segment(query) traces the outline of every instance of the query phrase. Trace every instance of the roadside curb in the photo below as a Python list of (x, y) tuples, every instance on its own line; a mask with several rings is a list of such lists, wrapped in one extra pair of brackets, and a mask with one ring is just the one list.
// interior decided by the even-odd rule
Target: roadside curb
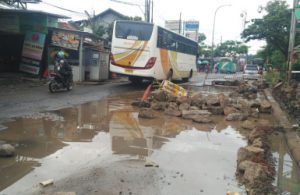
[(273, 114), (274, 118), (278, 121), (280, 126), (283, 127), (285, 140), (288, 147), (288, 150), (292, 157), (296, 162), (298, 166), (299, 169), (300, 167), (300, 137), (298, 133), (299, 132), (294, 131), (292, 125), (292, 124), (288, 118), (286, 113), (282, 110), (279, 104), (274, 98), (272, 94), (271, 89), (264, 89), (264, 92), (265, 96), (269, 101), (272, 106), (273, 110)]

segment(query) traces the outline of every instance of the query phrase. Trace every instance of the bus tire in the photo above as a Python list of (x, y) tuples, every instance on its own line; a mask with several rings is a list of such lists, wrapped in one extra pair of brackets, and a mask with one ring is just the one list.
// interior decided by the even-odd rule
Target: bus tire
[(189, 74), (189, 77), (185, 78), (182, 78), (182, 81), (187, 82), (192, 78), (193, 74), (193, 70), (191, 70)]
[(166, 80), (167, 80), (171, 81), (173, 76), (173, 70), (169, 70), (168, 74), (167, 75)]

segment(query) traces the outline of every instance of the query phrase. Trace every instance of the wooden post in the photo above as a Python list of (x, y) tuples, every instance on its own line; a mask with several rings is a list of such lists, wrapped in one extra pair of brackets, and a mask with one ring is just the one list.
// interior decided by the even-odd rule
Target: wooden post
[(80, 36), (80, 40), (79, 53), (79, 82), (82, 82), (84, 77), (83, 68), (83, 45), (84, 37), (82, 36)]
[(298, 0), (294, 0), (294, 2), (292, 12), (291, 20), (290, 35), (289, 42), (288, 59), (288, 82), (289, 84), (292, 77), (292, 67), (294, 59), (294, 46), (295, 42), (296, 26), (296, 22), (295, 9), (297, 6), (297, 4)]

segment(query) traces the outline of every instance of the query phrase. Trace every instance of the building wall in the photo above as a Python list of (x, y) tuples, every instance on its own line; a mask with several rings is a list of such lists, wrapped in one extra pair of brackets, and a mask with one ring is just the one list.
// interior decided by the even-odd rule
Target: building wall
[(96, 18), (96, 24), (100, 26), (101, 25), (106, 27), (108, 26), (116, 20), (120, 20), (124, 18), (119, 17), (112, 13), (109, 13), (107, 14), (103, 17), (99, 18), (101, 17)]

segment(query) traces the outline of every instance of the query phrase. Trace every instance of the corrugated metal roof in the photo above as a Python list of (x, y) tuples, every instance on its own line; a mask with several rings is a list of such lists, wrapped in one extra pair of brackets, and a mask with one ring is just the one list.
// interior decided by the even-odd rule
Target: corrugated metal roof
[(4, 2), (0, 2), (0, 9), (8, 9), (12, 10), (19, 9), (19, 8), (9, 5)]
[[(13, 13), (17, 14), (21, 13), (20, 14), (24, 13), (27, 14), (40, 14), (49, 16), (58, 18), (69, 19), (70, 17), (62, 15), (55, 14), (47, 12), (35, 10), (29, 10), (19, 9), (9, 6), (9, 8), (2, 8), (0, 5), (0, 13)], [(3, 5), (5, 6), (4, 3)]]

